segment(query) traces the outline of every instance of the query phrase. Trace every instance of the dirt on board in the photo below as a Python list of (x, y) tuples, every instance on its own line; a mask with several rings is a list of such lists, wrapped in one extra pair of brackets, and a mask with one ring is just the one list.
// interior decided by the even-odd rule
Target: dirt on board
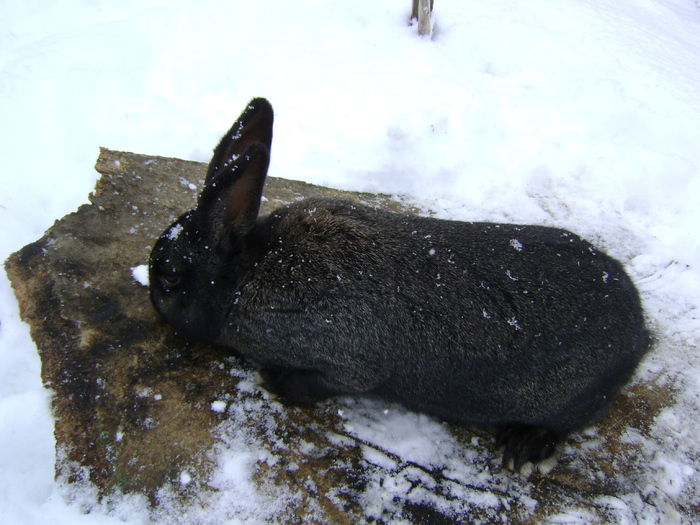
[[(194, 205), (204, 179), (206, 164), (102, 149), (96, 167), (101, 176), (88, 203), (55, 223), (40, 239), (10, 256), (5, 267), (41, 357), (43, 383), (53, 391), (57, 479), (65, 485), (90, 483), (102, 498), (133, 494), (144, 495), (154, 512), (167, 500), (168, 508), (215, 505), (209, 495), (225, 495), (231, 489), (222, 470), (228, 450), (246, 450), (245, 461), (241, 463), (249, 498), (259, 503), (258, 511), (232, 500), (226, 510), (217, 502), (216, 512), (228, 518), (264, 516), (266, 520), (284, 523), (382, 523), (401, 519), (411, 523), (537, 523), (561, 516), (606, 524), (614, 512), (615, 500), (642, 511), (650, 506), (670, 518), (699, 516), (699, 508), (680, 509), (639, 483), (644, 467), (637, 442), (629, 436), (645, 435), (655, 415), (673, 400), (669, 387), (639, 381), (619, 395), (610, 411), (595, 427), (569, 437), (558, 465), (546, 476), (535, 473), (526, 478), (501, 468), (498, 451), (488, 430), (449, 425), (379, 402), (347, 399), (331, 400), (309, 409), (282, 407), (255, 387), (253, 368), (230, 350), (181, 339), (160, 319), (150, 304), (147, 287), (137, 281), (132, 270), (147, 263), (154, 241), (175, 218)], [(261, 213), (306, 196), (342, 196), (399, 212), (416, 213), (408, 205), (385, 196), (344, 192), (289, 180), (268, 178)], [(401, 440), (412, 431), (439, 433), (455, 453), (444, 461), (421, 454), (406, 454), (391, 441), (397, 430), (381, 424), (389, 410), (408, 421), (426, 421), (430, 431), (402, 427)], [(361, 432), (362, 425), (387, 432)]]

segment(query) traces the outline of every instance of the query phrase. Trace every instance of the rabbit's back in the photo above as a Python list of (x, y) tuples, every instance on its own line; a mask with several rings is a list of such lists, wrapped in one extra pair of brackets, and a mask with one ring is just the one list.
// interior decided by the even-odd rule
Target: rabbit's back
[(343, 201), (308, 200), (280, 210), (259, 222), (260, 236), (268, 243), (250, 269), (251, 277), (237, 295), (225, 341), (265, 366), (279, 366), (322, 371), (337, 385), (338, 393), (377, 393), (454, 421), (495, 423), (519, 421), (564, 431), (581, 426), (606, 406), (621, 384), (628, 380), (649, 344), (637, 291), (619, 263), (570, 232), (546, 227), (460, 222), (393, 214)]

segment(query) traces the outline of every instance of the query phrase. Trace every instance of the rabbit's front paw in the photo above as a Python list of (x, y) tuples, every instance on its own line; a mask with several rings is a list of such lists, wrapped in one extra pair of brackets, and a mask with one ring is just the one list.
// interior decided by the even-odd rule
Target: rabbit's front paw
[(503, 466), (519, 473), (525, 477), (529, 476), (535, 468), (543, 474), (548, 473), (556, 464), (559, 453), (559, 445), (561, 441), (559, 434), (544, 428), (520, 424), (515, 424), (501, 427), (497, 434), (497, 446), (504, 448), (502, 462)]
[(309, 407), (332, 394), (323, 386), (320, 372), (281, 368), (265, 368), (258, 371), (258, 386), (270, 394), (272, 399), (288, 405)]

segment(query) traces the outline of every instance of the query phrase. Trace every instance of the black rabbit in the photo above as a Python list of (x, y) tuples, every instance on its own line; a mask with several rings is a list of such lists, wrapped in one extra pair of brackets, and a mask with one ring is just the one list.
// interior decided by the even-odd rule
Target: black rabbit
[(386, 212), (344, 200), (308, 199), (277, 209), (267, 217), (258, 217), (272, 137), (273, 111), (266, 99), (253, 99), (215, 150), (197, 206), (183, 215), (158, 239), (150, 259), (150, 296), (157, 311), (182, 335), (232, 348), (259, 365), (264, 387), (286, 403), (308, 405), (328, 396), (361, 394), (379, 396), (450, 421), (496, 427), (506, 463), (518, 470), (527, 462), (540, 463), (552, 457), (565, 434), (590, 424), (610, 403), (651, 345), (638, 293), (621, 264), (576, 235), (564, 230), (539, 226), (448, 221)]

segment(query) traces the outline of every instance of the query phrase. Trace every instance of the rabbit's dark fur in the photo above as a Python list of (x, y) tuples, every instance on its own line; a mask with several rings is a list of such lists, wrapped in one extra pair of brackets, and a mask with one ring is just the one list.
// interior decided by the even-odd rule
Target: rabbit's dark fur
[(273, 110), (264, 99), (254, 99), (216, 149), (197, 207), (181, 216), (159, 239), (150, 258), (151, 301), (163, 317), (184, 335), (235, 349), (260, 366), (264, 386), (288, 403), (307, 405), (334, 395), (376, 395), (451, 421), (494, 426), (514, 467), (551, 456), (563, 435), (587, 425), (606, 408), (651, 345), (638, 294), (621, 264), (569, 231), (546, 227), (450, 221), (392, 213), (342, 200), (308, 199), (278, 209), (268, 216), (257, 218), (272, 137)]

